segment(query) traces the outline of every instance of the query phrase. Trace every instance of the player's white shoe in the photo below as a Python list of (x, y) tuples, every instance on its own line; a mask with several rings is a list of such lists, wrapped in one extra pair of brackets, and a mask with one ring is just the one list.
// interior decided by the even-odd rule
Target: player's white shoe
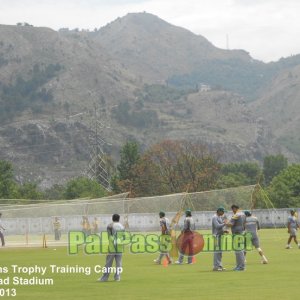
[(177, 261), (175, 261), (175, 264), (181, 265), (182, 263), (183, 262)]
[(220, 266), (220, 267), (213, 268), (213, 271), (225, 271), (226, 269)]
[(291, 249), (292, 248), (289, 244), (288, 246), (287, 244), (286, 249)]
[(154, 259), (153, 262), (157, 264), (161, 264), (161, 263), (158, 259)]
[(262, 260), (262, 264), (268, 264), (268, 260), (267, 259), (263, 259), (265, 260)]

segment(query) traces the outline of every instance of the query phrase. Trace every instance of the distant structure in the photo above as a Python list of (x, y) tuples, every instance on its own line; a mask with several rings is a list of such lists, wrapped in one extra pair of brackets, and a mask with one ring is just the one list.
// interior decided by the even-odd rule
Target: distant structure
[(207, 92), (211, 90), (211, 86), (206, 84), (201, 84), (200, 87), (200, 92)]

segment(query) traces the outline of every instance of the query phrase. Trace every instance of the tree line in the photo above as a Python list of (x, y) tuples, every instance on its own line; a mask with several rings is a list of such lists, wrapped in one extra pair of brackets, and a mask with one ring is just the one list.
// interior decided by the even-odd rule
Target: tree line
[[(204, 191), (249, 185), (260, 184), (275, 207), (300, 207), (300, 164), (295, 164), (289, 165), (286, 157), (281, 154), (265, 156), (262, 165), (255, 162), (243, 162), (221, 163), (222, 153), (222, 149), (217, 150), (209, 148), (209, 146), (193, 141), (179, 141), (165, 140), (151, 147), (142, 154), (137, 143), (133, 142), (127, 142), (121, 150), (121, 158), (117, 167), (117, 171), (112, 178), (112, 187), (115, 192), (131, 191), (132, 196), (149, 196), (185, 192), (183, 191), (195, 192)], [(257, 204), (263, 208), (263, 202)]]
[(5, 161), (0, 161), (0, 199), (4, 199), (0, 203), (9, 203), (13, 204), (22, 202), (23, 201), (18, 199), (28, 199), (33, 201), (31, 202), (36, 202), (36, 200), (42, 200), (46, 199), (51, 200), (70, 199), (85, 198), (99, 198), (107, 195), (106, 190), (97, 182), (84, 177), (79, 177), (69, 180), (65, 185), (55, 185), (50, 188), (43, 191), (39, 189), (37, 183), (29, 182), (20, 183), (15, 179), (13, 166), (11, 162)]
[[(137, 142), (129, 141), (120, 149), (120, 161), (110, 169), (112, 193), (130, 192), (131, 197), (138, 197), (180, 193), (186, 191), (191, 192), (208, 191), (208, 190), (259, 184), (262, 186), (275, 207), (300, 207), (300, 164), (289, 165), (287, 158), (281, 154), (275, 155), (269, 155), (264, 158), (262, 166), (255, 162), (241, 162), (221, 163), (222, 149), (215, 149), (196, 141), (184, 141), (164, 140), (143, 151)], [(0, 199), (15, 199), (19, 198), (32, 199), (69, 199), (90, 197), (95, 198), (102, 197), (109, 194), (99, 183), (84, 177), (73, 178), (63, 185), (55, 185), (49, 189), (41, 191), (36, 183), (19, 183), (15, 180), (12, 163), (5, 161), (0, 161)]]

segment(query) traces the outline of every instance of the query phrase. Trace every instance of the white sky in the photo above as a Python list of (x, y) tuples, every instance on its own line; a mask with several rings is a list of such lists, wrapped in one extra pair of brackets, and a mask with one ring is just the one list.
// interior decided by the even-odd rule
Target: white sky
[(300, 53), (300, 0), (294, 0), (51, 0), (0, 0), (0, 24), (15, 24), (19, 22), (27, 22), (35, 26), (44, 26), (56, 29), (63, 27), (76, 28), (88, 28), (92, 30), (103, 26), (117, 18), (125, 15), (129, 12), (140, 12), (145, 11), (156, 15), (170, 23), (188, 29), (197, 34), (201, 34), (219, 48), (226, 48), (226, 35), (229, 35), (229, 49), (243, 49), (249, 52), (252, 57), (266, 61), (277, 60), (282, 57)]

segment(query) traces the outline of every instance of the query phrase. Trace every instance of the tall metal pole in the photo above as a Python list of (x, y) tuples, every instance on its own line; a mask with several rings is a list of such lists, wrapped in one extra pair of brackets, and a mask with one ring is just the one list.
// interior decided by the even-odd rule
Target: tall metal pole
[(101, 146), (106, 143), (103, 138), (99, 135), (100, 127), (101, 123), (99, 124), (97, 113), (97, 107), (95, 103), (94, 109), (94, 113), (93, 124), (91, 129), (92, 133), (91, 142), (90, 159), (87, 172), (89, 178), (95, 180), (101, 184), (104, 188), (110, 191), (111, 190), (109, 178), (109, 175), (106, 168), (106, 162), (104, 156), (104, 152)]

